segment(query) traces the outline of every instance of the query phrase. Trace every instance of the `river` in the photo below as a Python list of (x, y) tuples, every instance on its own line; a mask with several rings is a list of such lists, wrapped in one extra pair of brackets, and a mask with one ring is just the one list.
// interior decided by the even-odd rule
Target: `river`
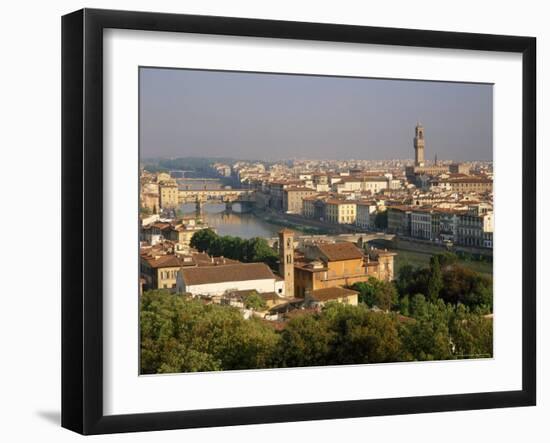
[[(240, 204), (234, 204), (234, 211), (225, 211), (225, 204), (211, 203), (204, 205), (202, 217), (205, 223), (216, 230), (219, 235), (226, 235), (237, 236), (242, 238), (263, 237), (276, 237), (278, 232), (282, 229), (280, 226), (266, 222), (262, 220), (250, 213), (240, 213)], [(180, 209), (187, 215), (195, 213), (195, 203), (180, 205)]]

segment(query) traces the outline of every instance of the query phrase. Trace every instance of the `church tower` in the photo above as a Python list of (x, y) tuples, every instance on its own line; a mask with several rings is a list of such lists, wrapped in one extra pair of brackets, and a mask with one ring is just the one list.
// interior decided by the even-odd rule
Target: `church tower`
[(423, 126), (419, 123), (416, 124), (415, 131), (414, 143), (415, 157), (415, 166), (423, 167), (425, 163), (424, 156), (425, 141), (424, 138), (424, 130)]
[(294, 297), (294, 232), (285, 228), (279, 232), (279, 260), (280, 258), (279, 267), (279, 272), (285, 283), (285, 297)]

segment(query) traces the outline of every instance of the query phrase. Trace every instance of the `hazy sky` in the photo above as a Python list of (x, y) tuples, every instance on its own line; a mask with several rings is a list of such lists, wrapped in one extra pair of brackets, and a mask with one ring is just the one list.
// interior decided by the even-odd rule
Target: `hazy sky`
[(436, 152), (439, 159), (466, 160), (492, 160), (492, 136), (493, 102), (492, 85), (418, 81), (269, 74), (150, 68), (141, 68), (140, 73), (140, 128), (141, 158), (194, 156), (273, 160), (293, 158), (340, 159), (370, 159), (413, 158), (413, 137), (415, 122), (420, 121), (425, 127), (426, 159), (432, 159)]

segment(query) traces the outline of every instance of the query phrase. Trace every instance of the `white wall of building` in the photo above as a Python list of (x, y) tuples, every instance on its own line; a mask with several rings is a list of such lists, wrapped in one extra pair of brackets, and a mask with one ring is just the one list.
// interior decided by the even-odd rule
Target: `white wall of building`
[(177, 289), (178, 292), (186, 292), (195, 295), (220, 295), (230, 290), (255, 290), (260, 293), (271, 292), (277, 292), (277, 288), (276, 284), (278, 281), (274, 279), (236, 281), (217, 283), (210, 283), (198, 285), (186, 285), (183, 280), (180, 273), (178, 276)]

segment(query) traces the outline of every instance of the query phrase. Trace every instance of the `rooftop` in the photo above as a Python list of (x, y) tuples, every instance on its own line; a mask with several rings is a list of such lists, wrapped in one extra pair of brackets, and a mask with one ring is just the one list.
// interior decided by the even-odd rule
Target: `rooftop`
[(181, 268), (181, 274), (186, 285), (196, 285), (243, 281), (254, 280), (275, 279), (275, 276), (269, 267), (263, 263), (240, 263), (221, 266), (210, 266), (185, 269)]
[(320, 244), (317, 246), (320, 252), (330, 261), (350, 260), (355, 259), (359, 259), (363, 258), (363, 253), (355, 244), (348, 242), (339, 242), (341, 243), (324, 244)]
[(351, 296), (359, 293), (356, 291), (340, 287), (333, 287), (331, 288), (318, 289), (311, 292), (311, 297), (313, 300), (321, 302), (338, 299), (344, 297)]

